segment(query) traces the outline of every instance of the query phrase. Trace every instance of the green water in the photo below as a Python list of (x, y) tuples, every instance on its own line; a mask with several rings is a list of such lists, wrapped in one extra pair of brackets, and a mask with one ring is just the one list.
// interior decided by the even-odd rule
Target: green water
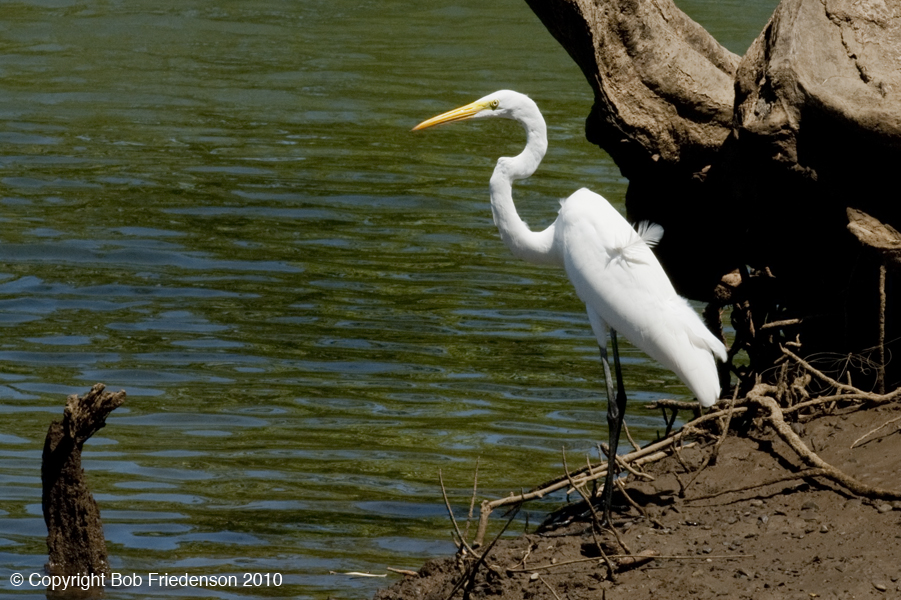
[[(411, 567), (453, 550), (436, 476), (440, 468), (455, 506), (465, 509), (477, 458), (482, 496), (495, 496), (560, 474), (560, 449), (581, 457), (606, 435), (596, 347), (582, 309), (561, 273), (513, 261), (499, 240), (487, 204), (487, 180), (497, 156), (517, 152), (524, 140), (515, 123), (474, 123), (414, 134), (409, 127), (428, 117), (503, 87), (520, 90), (537, 100), (549, 123), (550, 151), (538, 174), (515, 190), (522, 215), (536, 228), (555, 217), (557, 199), (587, 185), (621, 207), (626, 183), (606, 156), (583, 139), (583, 122), (593, 98), (580, 72), (522, 2), (144, 1), (4, 1), (0, 23), (0, 496), (0, 591), (5, 596), (44, 598), (42, 587), (12, 587), (11, 573), (41, 573), (46, 560), (39, 477), (41, 447), (49, 421), (61, 415), (66, 394), (86, 392), (97, 381), (128, 391), (128, 401), (86, 446), (85, 468), (102, 511), (113, 571), (145, 576), (142, 587), (108, 589), (106, 598), (362, 598), (391, 581), (329, 574)], [(642, 401), (688, 394), (675, 378), (628, 347), (624, 351), (632, 431), (646, 441), (662, 426), (659, 415), (641, 411)], [(776, 3), (703, 2), (679, 3), (739, 54), (750, 43)], [(208, 575), (282, 574), (282, 586), (210, 588), (148, 586), (149, 572)], [(531, 507), (534, 519), (562, 499)]]

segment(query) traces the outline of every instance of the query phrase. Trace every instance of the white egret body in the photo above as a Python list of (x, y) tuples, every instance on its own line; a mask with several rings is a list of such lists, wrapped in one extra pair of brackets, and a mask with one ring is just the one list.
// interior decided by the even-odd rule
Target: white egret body
[[(695, 395), (704, 407), (711, 406), (719, 398), (720, 387), (715, 358), (726, 361), (726, 348), (707, 328), (685, 299), (678, 295), (651, 248), (662, 237), (663, 231), (659, 225), (640, 224), (638, 232), (601, 196), (587, 189), (580, 189), (563, 201), (557, 219), (544, 231), (532, 232), (518, 215), (512, 197), (512, 181), (532, 176), (547, 150), (546, 124), (537, 106), (528, 96), (504, 90), (418, 124), (414, 130), (471, 118), (502, 117), (522, 123), (527, 135), (526, 147), (517, 157), (500, 157), (490, 180), (490, 199), (495, 223), (505, 244), (514, 255), (529, 262), (563, 267), (585, 307), (601, 352), (607, 384), (611, 458), (615, 452), (625, 407), (616, 342), (616, 332), (621, 333), (634, 345), (675, 373)], [(607, 357), (607, 337), (610, 329), (620, 390), (615, 402)], [(608, 510), (614, 469), (611, 463), (604, 492)]]

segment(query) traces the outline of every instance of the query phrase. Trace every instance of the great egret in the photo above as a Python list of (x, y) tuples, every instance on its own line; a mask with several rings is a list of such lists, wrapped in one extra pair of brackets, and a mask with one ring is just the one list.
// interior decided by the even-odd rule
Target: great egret
[[(607, 387), (609, 439), (608, 471), (603, 493), (605, 514), (609, 515), (615, 468), (615, 459), (626, 402), (619, 361), (616, 332), (620, 332), (633, 344), (674, 372), (689, 388), (704, 407), (712, 406), (720, 396), (720, 385), (714, 357), (726, 361), (726, 348), (707, 328), (685, 299), (678, 295), (651, 249), (662, 238), (663, 230), (659, 225), (643, 223), (636, 230), (601, 196), (583, 187), (564, 200), (554, 223), (541, 232), (532, 232), (518, 215), (512, 197), (512, 181), (528, 178), (535, 172), (547, 149), (546, 124), (535, 102), (523, 94), (502, 89), (472, 103), (429, 119), (416, 126), (415, 130), (468, 119), (497, 117), (516, 120), (526, 129), (527, 146), (517, 157), (500, 157), (490, 179), (490, 201), (495, 223), (504, 242), (514, 256), (532, 263), (563, 267), (578, 296), (585, 304), (590, 324), (598, 342)], [(614, 393), (607, 352), (608, 330), (611, 338), (618, 390)]]

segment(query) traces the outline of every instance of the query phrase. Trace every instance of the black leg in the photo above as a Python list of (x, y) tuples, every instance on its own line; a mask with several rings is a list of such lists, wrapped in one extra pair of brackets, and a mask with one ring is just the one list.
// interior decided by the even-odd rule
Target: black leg
[(607, 417), (609, 434), (608, 463), (608, 470), (602, 495), (603, 500), (605, 520), (610, 523), (610, 509), (617, 467), (615, 458), (626, 407), (626, 398), (618, 349), (617, 336), (615, 330), (611, 329), (610, 334), (613, 352), (617, 386), (615, 398), (613, 392), (613, 384), (608, 363), (606, 348), (601, 348), (601, 357), (605, 374), (608, 400)]

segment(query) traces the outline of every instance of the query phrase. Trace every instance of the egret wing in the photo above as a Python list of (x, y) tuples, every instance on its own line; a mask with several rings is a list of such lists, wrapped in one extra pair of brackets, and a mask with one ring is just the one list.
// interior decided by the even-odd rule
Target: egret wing
[(707, 329), (687, 302), (678, 295), (647, 243), (604, 198), (587, 190), (580, 190), (564, 203), (557, 221), (557, 234), (561, 236), (564, 267), (581, 300), (605, 322), (650, 356), (672, 370), (686, 383), (705, 405), (713, 404), (720, 391), (712, 352), (724, 357), (724, 347)]

